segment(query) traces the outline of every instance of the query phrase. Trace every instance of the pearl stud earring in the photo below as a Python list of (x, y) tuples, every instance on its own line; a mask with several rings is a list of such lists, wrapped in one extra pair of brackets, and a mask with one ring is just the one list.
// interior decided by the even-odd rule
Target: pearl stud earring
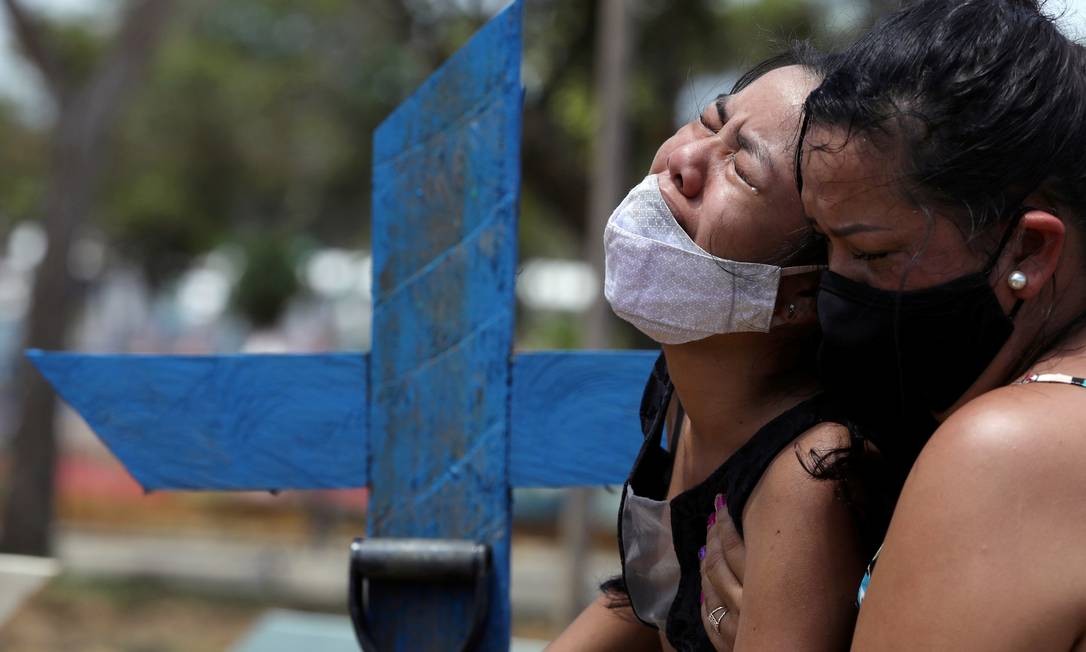
[(1024, 289), (1028, 283), (1028, 277), (1020, 271), (1016, 270), (1011, 272), (1007, 280), (1008, 286), (1013, 290), (1018, 291)]

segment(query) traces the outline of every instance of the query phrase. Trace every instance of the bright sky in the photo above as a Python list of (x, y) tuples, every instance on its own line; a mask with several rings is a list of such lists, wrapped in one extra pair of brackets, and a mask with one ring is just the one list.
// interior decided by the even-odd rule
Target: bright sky
[[(41, 124), (48, 122), (49, 118), (38, 78), (32, 69), (26, 64), (13, 46), (6, 11), (0, 11), (0, 95), (16, 99), (28, 120)], [(119, 5), (118, 0), (22, 0), (28, 8), (60, 17), (69, 17), (73, 19), (104, 18), (103, 22), (108, 23)], [(1086, 0), (1049, 0), (1047, 6), (1051, 12), (1057, 13), (1066, 7), (1067, 13), (1063, 22), (1069, 33), (1076, 38), (1086, 39)], [(504, 5), (507, 0), (454, 0), (463, 4)], [(851, 0), (819, 0), (847, 7)], [(743, 2), (751, 0), (728, 0), (732, 2)]]
[[(42, 94), (39, 79), (32, 67), (25, 63), (14, 45), (6, 10), (0, 10), (0, 95), (14, 98), (23, 109), (25, 117), (33, 123), (45, 123), (50, 118), (43, 107), (49, 106)], [(23, 0), (23, 4), (29, 9), (50, 15), (75, 19), (100, 18), (105, 16), (105, 21), (109, 21), (117, 4), (116, 0)]]

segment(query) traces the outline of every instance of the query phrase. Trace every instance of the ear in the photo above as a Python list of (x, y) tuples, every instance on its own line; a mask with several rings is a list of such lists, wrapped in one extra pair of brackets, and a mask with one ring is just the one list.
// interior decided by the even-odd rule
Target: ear
[[(1061, 257), (1065, 241), (1065, 227), (1063, 221), (1051, 213), (1040, 210), (1032, 210), (1023, 215), (1017, 228), (1020, 234), (1003, 255), (1004, 259), (998, 267), (1002, 272), (1002, 278), (998, 280), (996, 287), (1009, 294), (1015, 301), (1032, 299), (1038, 295), (1055, 273)], [(1009, 287), (1007, 279), (1015, 270), (1024, 274), (1027, 281), (1024, 288), (1016, 289)]]
[(770, 330), (787, 326), (814, 327), (817, 323), (817, 291), (820, 275), (819, 271), (781, 277)]

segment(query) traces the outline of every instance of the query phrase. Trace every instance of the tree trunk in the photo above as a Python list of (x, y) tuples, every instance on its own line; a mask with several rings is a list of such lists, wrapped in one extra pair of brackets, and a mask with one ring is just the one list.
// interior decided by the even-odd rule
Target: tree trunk
[[(44, 222), (48, 243), (47, 253), (35, 275), (30, 313), (25, 323), (24, 347), (56, 350), (64, 347), (66, 334), (80, 310), (81, 286), (69, 275), (68, 262), (73, 241), (92, 211), (96, 190), (109, 153), (108, 143), (112, 128), (158, 41), (173, 0), (145, 0), (132, 6), (124, 21), (114, 49), (88, 83), (74, 91), (51, 84), (60, 113), (53, 133), (49, 184), (44, 209)], [(54, 427), (56, 398), (51, 388), (20, 354), (16, 379), (22, 395), (19, 425), (11, 443), (9, 483), (0, 530), (0, 552), (44, 556), (52, 553), (52, 527), (54, 508), (57, 439)], [(50, 80), (63, 79), (53, 66), (35, 25), (15, 0), (5, 0), (24, 50)]]
[[(625, 0), (599, 0), (595, 80), (597, 135), (594, 146), (589, 192), (585, 259), (591, 263), (602, 279), (604, 270), (602, 236), (608, 217), (621, 198), (626, 177), (627, 147), (626, 91), (629, 68), (629, 17)], [(592, 489), (568, 489), (560, 523), (565, 557), (568, 564), (566, 576), (567, 590), (563, 623), (570, 623), (590, 601), (586, 588), (592, 543), (590, 535)], [(591, 306), (584, 322), (585, 346), (589, 348), (607, 348), (610, 343), (610, 328), (613, 317), (602, 295)]]

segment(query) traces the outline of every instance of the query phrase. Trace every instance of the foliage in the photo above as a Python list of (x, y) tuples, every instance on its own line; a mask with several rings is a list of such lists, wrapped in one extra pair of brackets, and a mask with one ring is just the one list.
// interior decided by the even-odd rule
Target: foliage
[[(139, 97), (127, 111), (96, 217), (118, 256), (139, 263), (155, 286), (165, 283), (209, 249), (255, 232), (271, 232), (342, 247), (364, 246), (368, 238), (370, 134), (384, 116), (487, 19), (479, 3), (414, 0), (234, 0), (228, 3), (184, 2)], [(586, 216), (590, 146), (600, 120), (593, 95), (595, 4), (576, 0), (529, 0), (527, 7), (525, 68), (526, 98), (521, 254), (581, 257)], [(676, 99), (690, 94), (689, 81), (703, 75), (731, 75), (773, 51), (773, 42), (821, 34), (825, 5), (790, 0), (665, 2), (642, 0), (631, 2), (633, 71), (628, 91), (631, 157), (617, 163), (631, 184), (642, 175), (657, 145), (674, 131)], [(42, 200), (46, 139), (0, 108), (0, 134), (8, 145), (0, 155), (5, 174), (0, 179), (0, 225), (34, 216)], [(65, 23), (52, 26), (49, 36), (74, 73), (91, 68), (102, 50), (101, 35), (76, 23)], [(678, 103), (691, 115), (707, 97), (691, 97)], [(241, 301), (252, 318), (267, 316), (256, 305)], [(278, 247), (284, 257), (291, 247)]]
[(46, 140), (43, 135), (20, 124), (12, 107), (0, 105), (0, 136), (5, 146), (0, 148), (0, 169), (4, 170), (0, 177), (0, 228), (6, 229), (21, 221), (34, 219), (38, 216), (45, 183), (44, 177)]
[(269, 328), (275, 325), (284, 312), (291, 297), (298, 291), (299, 285), (293, 262), (293, 253), (288, 240), (277, 236), (261, 235), (248, 242), (245, 268), (235, 288), (234, 303), (240, 313), (247, 316), (255, 328)]

